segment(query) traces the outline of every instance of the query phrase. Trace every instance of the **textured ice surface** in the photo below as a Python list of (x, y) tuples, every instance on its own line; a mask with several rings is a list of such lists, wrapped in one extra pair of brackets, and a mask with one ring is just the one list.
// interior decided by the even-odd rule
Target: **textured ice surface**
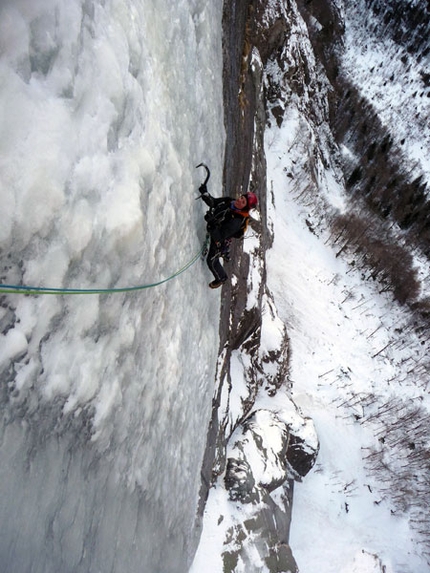
[[(221, 2), (151, 1), (18, 0), (0, 5), (0, 191), (2, 199), (2, 223), (0, 231), (1, 277), (3, 283), (54, 287), (101, 288), (139, 285), (166, 278), (185, 264), (199, 251), (204, 233), (201, 204), (193, 201), (201, 176), (194, 168), (202, 159), (211, 165), (211, 191), (220, 194), (223, 143), (221, 69)], [(0, 525), (0, 560), (5, 570), (18, 572), (99, 571), (184, 571), (193, 546), (193, 525), (213, 382), (217, 345), (217, 298), (207, 291), (207, 269), (199, 260), (192, 270), (158, 288), (127, 295), (63, 297), (2, 296), (0, 319), (1, 330)]]

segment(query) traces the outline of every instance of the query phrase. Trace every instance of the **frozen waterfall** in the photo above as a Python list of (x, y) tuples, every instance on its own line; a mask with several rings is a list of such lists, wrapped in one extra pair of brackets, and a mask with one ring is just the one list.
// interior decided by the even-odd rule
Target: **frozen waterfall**
[[(69, 288), (104, 288), (130, 286), (161, 280), (181, 268), (200, 249), (204, 235), (203, 206), (193, 199), (202, 174), (193, 168), (201, 161), (210, 162), (212, 192), (220, 194), (224, 137), (222, 115), (221, 1), (186, 0), (6, 0), (0, 4), (0, 189), (2, 201), (2, 225), (0, 229), (1, 283)], [(204, 264), (199, 260), (192, 270), (159, 287), (132, 294), (73, 296), (69, 297), (2, 295), (0, 313), (1, 424), (0, 429), (0, 562), (7, 573), (110, 572), (183, 573), (195, 548), (194, 522), (213, 384), (217, 347), (219, 298), (205, 287), (210, 278)]]

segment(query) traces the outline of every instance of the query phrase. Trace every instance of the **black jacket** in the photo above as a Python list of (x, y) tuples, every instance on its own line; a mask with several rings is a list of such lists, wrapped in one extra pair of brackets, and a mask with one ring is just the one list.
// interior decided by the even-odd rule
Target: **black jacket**
[(234, 199), (230, 197), (214, 198), (209, 193), (205, 193), (200, 196), (211, 209), (206, 213), (205, 218), (207, 222), (207, 229), (213, 241), (218, 242), (222, 242), (227, 239), (234, 237), (241, 237), (246, 224), (247, 217), (231, 208)]

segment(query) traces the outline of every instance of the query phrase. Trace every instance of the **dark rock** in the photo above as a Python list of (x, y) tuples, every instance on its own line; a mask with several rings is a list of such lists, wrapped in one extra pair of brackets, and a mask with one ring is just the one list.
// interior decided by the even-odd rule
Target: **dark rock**
[(243, 503), (249, 503), (257, 500), (257, 495), (255, 491), (254, 493), (255, 482), (250, 465), (247, 461), (242, 459), (228, 458), (227, 463), (226, 474), (224, 480), (225, 485), (229, 492), (230, 499), (234, 501), (240, 501)]
[(295, 479), (297, 479), (305, 477), (315, 464), (316, 458), (319, 450), (314, 448), (309, 448), (309, 445), (301, 438), (290, 434), (290, 440), (287, 452), (287, 459), (292, 469), (300, 477)]

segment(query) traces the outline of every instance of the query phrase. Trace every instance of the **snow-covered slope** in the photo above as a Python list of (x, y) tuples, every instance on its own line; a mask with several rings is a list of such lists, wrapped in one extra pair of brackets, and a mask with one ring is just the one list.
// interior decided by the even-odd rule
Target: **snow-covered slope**
[(322, 212), (307, 201), (297, 200), (300, 190), (286, 173), (292, 173), (304, 161), (302, 153), (292, 153), (280, 160), (280, 151), (290, 144), (299, 133), (299, 124), (291, 118), (280, 131), (276, 128), (267, 133), (268, 161), (273, 189), (274, 248), (268, 253), (268, 278), (280, 316), (287, 326), (291, 345), (291, 376), (293, 401), (314, 421), (320, 442), (320, 450), (314, 470), (295, 488), (290, 544), (301, 572), (321, 571), (331, 573), (338, 571), (368, 573), (379, 571), (396, 572), (427, 571), (428, 567), (424, 555), (426, 538), (418, 532), (424, 528), (428, 515), (426, 508), (425, 467), (421, 466), (423, 456), (408, 459), (408, 455), (426, 448), (427, 421), (429, 402), (425, 377), (413, 374), (413, 365), (426, 364), (428, 340), (426, 334), (415, 332), (409, 315), (386, 294), (380, 294), (377, 287), (347, 262), (337, 257), (328, 237), (317, 225)]
[[(221, 2), (155, 1), (20, 0), (0, 3), (0, 187), (2, 211), (0, 238), (2, 283), (53, 287), (102, 288), (141, 285), (169, 277), (201, 250), (204, 233), (202, 205), (193, 199), (202, 175), (194, 168), (202, 159), (211, 163), (213, 189), (220, 190), (223, 149), (222, 103)], [(189, 272), (159, 287), (130, 294), (78, 296), (72, 297), (2, 295), (0, 313), (1, 420), (0, 425), (0, 561), (2, 571), (21, 573), (113, 571), (184, 572), (195, 545), (194, 524), (206, 427), (209, 417), (218, 342), (219, 302), (205, 286), (211, 277), (200, 259)]]
[[(366, 122), (376, 148), (389, 136), (391, 157), (397, 162), (397, 173), (389, 173), (390, 161), (380, 162), (380, 170), (387, 168), (393, 206), (393, 218), (387, 217), (392, 234), (386, 235), (387, 211), (378, 214), (379, 233), (367, 245), (369, 261), (373, 261), (371, 249), (388, 236), (393, 240), (383, 252), (387, 258), (401, 246), (393, 273), (408, 276), (410, 256), (414, 264), (409, 293), (401, 297), (387, 271), (385, 283), (375, 282), (375, 276), (385, 276), (361, 264), (364, 259), (357, 244), (351, 250), (339, 229), (326, 228), (334, 213), (341, 213), (347, 218), (356, 214), (372, 226), (374, 214), (361, 204), (358, 184), (352, 197), (344, 191), (351, 163), (365, 171), (373, 167), (358, 156), (357, 132), (345, 136), (339, 155), (321, 135), (321, 127), (300, 109), (302, 101), (294, 102), (287, 110), (281, 129), (272, 128), (267, 137), (268, 172), (274, 192), (274, 248), (268, 258), (268, 278), (281, 317), (289, 324), (292, 354), (291, 369), (294, 401), (313, 418), (322, 444), (317, 464), (304, 483), (296, 488), (290, 542), (301, 571), (354, 572), (381, 571), (406, 572), (429, 571), (428, 442), (429, 387), (428, 332), (427, 307), (429, 267), (427, 246), (418, 225), (408, 225), (396, 214), (396, 197), (408, 196), (408, 182), (419, 177), (428, 181), (428, 126), (422, 120), (430, 111), (425, 74), (429, 61), (429, 49), (414, 26), (429, 26), (418, 3), (337, 2), (344, 26), (341, 49), (337, 53), (340, 70), (363, 100), (355, 112), (363, 120), (351, 122), (351, 131), (359, 126), (365, 136)], [(417, 219), (428, 211), (428, 203), (412, 197)], [(345, 179), (339, 177), (339, 163), (345, 166)], [(369, 121), (369, 108), (376, 119), (372, 127)], [(408, 302), (402, 307), (393, 295)], [(347, 120), (337, 117), (335, 123)]]

